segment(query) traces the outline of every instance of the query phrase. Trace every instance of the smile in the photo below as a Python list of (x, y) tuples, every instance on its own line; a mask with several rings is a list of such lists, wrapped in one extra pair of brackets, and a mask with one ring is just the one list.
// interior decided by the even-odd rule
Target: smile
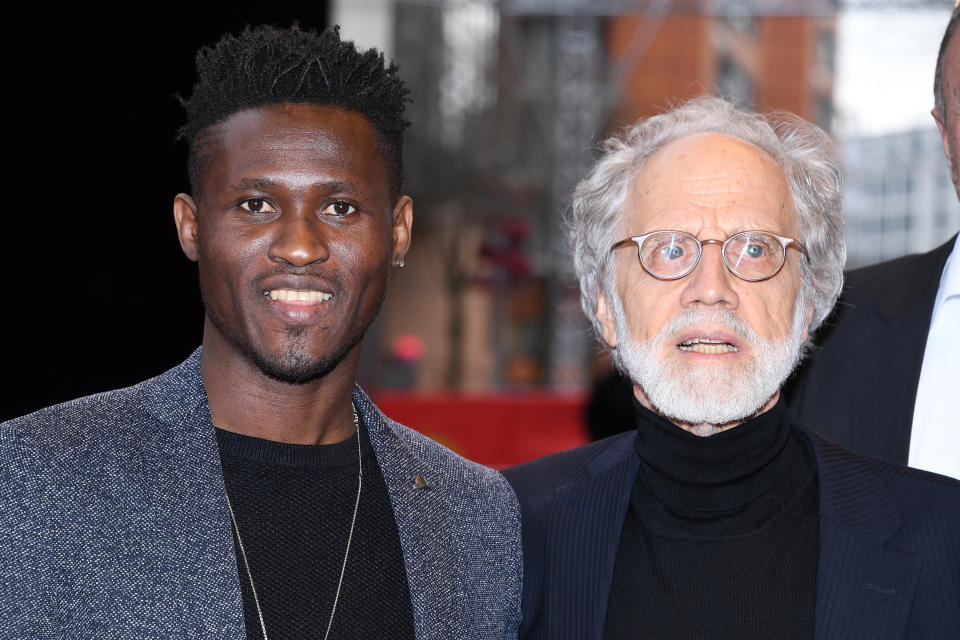
[(694, 338), (681, 343), (677, 345), (680, 350), (706, 354), (719, 354), (737, 352), (738, 350), (735, 346), (727, 342), (721, 340), (702, 338)]
[(264, 296), (272, 300), (276, 300), (292, 302), (294, 301), (305, 302), (326, 302), (332, 298), (334, 294), (325, 292), (312, 290), (274, 289), (263, 291)]

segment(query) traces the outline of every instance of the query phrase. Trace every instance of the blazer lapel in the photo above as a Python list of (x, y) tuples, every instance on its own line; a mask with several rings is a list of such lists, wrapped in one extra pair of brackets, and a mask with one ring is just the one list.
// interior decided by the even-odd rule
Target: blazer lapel
[(825, 640), (835, 638), (883, 640), (904, 637), (921, 561), (916, 555), (885, 546), (903, 525), (884, 479), (871, 468), (879, 463), (857, 457), (809, 433), (818, 461), (820, 496), (820, 554), (817, 579), (816, 638)]
[(551, 568), (552, 582), (543, 585), (544, 606), (549, 612), (550, 628), (546, 629), (544, 638), (583, 640), (603, 638), (606, 612), (619, 542), (633, 484), (639, 463), (633, 452), (633, 432), (622, 437), (603, 455), (594, 460), (587, 468), (587, 481), (559, 489), (548, 527), (547, 546), (547, 563)]
[(868, 452), (872, 455), (906, 463), (908, 454), (915, 399), (933, 307), (943, 267), (956, 238), (933, 251), (904, 262), (896, 279), (860, 283), (865, 292), (859, 296), (851, 282), (851, 298), (866, 301), (857, 304), (867, 304), (875, 318), (873, 323), (865, 323), (853, 338), (858, 347), (851, 351), (856, 364), (851, 367), (854, 397), (875, 399), (871, 402), (856, 402), (854, 406), (862, 407), (863, 415), (850, 415), (852, 430), (870, 429), (875, 431), (878, 424), (887, 425), (883, 430), (887, 441), (883, 442), (874, 434), (861, 434), (860, 439), (882, 448)]
[(904, 638), (911, 602), (920, 568), (919, 560), (912, 554), (884, 548), (882, 545), (864, 539), (837, 522), (821, 519), (821, 545), (816, 612), (816, 638), (825, 640), (834, 638), (879, 640)]
[(146, 408), (155, 421), (144, 430), (143, 455), (146, 486), (151, 497), (153, 522), (149, 524), (166, 570), (164, 577), (170, 604), (180, 607), (184, 638), (218, 638), (242, 640), (246, 638), (235, 554), (215, 433), (200, 373), (200, 352), (198, 348), (185, 363), (148, 383)]
[(443, 640), (463, 636), (470, 631), (461, 629), (462, 607), (476, 604), (462, 602), (458, 582), (458, 564), (452, 553), (451, 527), (448, 498), (438, 476), (410, 448), (404, 440), (397, 435), (395, 423), (386, 418), (359, 387), (354, 388), (354, 403), (366, 427), (390, 497), (405, 562), (417, 639), (422, 640)]

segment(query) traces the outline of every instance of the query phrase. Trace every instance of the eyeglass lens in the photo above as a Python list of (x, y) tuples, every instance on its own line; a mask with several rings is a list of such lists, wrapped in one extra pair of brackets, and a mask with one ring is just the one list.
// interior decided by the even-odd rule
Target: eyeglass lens
[[(724, 243), (724, 260), (731, 271), (737, 276), (747, 280), (764, 279), (774, 274), (782, 265), (784, 252), (781, 242), (772, 234), (748, 231), (733, 235)], [(698, 261), (701, 249), (695, 237), (688, 233), (664, 231), (646, 237), (639, 248), (640, 258), (645, 268), (657, 277), (668, 279), (681, 277), (692, 271)]]

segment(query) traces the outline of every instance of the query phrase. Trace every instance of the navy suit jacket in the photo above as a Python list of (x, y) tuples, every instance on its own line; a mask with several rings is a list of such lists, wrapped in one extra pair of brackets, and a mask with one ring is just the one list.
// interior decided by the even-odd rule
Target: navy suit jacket
[[(813, 444), (819, 475), (820, 507), (820, 542), (815, 619), (816, 639), (880, 640), (897, 638), (960, 639), (960, 481), (853, 454), (800, 427), (794, 427)], [(573, 450), (549, 456), (505, 471), (521, 502), (524, 559), (523, 622), (520, 638), (587, 640), (602, 638), (619, 540), (639, 462), (633, 444), (635, 432), (628, 432)]]
[(956, 235), (949, 242), (925, 254), (913, 255), (851, 271), (835, 310), (818, 332), (815, 341), (817, 345), (784, 390), (790, 408), (802, 423), (812, 425), (828, 439), (854, 451), (903, 464), (907, 464), (915, 400), (933, 306), (944, 266), (956, 240)]

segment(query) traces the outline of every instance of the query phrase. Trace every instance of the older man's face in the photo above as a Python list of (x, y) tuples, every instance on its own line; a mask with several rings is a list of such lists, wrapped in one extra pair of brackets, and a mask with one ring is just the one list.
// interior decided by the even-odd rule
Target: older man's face
[[(634, 378), (640, 400), (679, 420), (729, 422), (772, 406), (805, 338), (811, 307), (797, 308), (801, 290), (800, 253), (790, 249), (784, 267), (775, 277), (759, 282), (742, 281), (725, 268), (719, 245), (706, 245), (697, 269), (680, 280), (666, 281), (653, 278), (640, 265), (636, 250), (617, 251), (616, 293), (622, 306), (621, 322), (616, 322), (615, 303), (601, 296), (598, 312), (604, 339), (613, 347), (644, 346), (657, 366), (657, 374), (638, 374), (655, 378), (674, 377), (681, 381), (680, 392), (695, 396), (717, 392), (718, 402), (758, 379), (760, 391), (747, 392), (747, 409), (736, 409), (724, 419), (724, 413), (694, 413), (692, 419), (647, 400), (645, 389), (659, 381)], [(699, 134), (675, 141), (654, 154), (629, 189), (620, 236), (626, 237), (658, 230), (683, 230), (702, 240), (726, 238), (741, 231), (758, 230), (789, 237), (797, 236), (796, 215), (785, 174), (767, 154), (750, 144), (719, 134)], [(763, 380), (778, 375), (779, 380)]]

